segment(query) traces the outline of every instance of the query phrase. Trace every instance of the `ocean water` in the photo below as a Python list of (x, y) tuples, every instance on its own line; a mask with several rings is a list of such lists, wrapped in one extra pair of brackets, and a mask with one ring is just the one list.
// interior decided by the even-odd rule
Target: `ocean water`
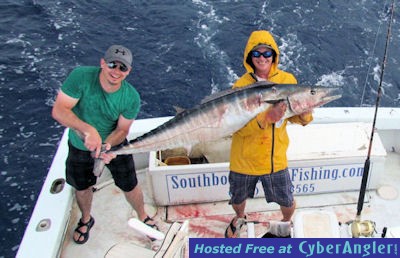
[[(122, 44), (132, 49), (134, 59), (133, 70), (127, 80), (140, 92), (143, 104), (138, 118), (174, 115), (174, 106), (189, 108), (209, 94), (231, 87), (232, 82), (244, 73), (242, 63), (243, 49), (252, 30), (266, 29), (273, 33), (282, 53), (281, 68), (294, 73), (300, 84), (336, 85), (343, 87), (344, 94), (341, 99), (328, 104), (328, 106), (371, 106), (375, 105), (387, 32), (390, 2), (369, 0), (353, 1), (332, 1), (270, 0), (258, 1), (230, 0), (214, 1), (210, 0), (124, 1), (108, 1), (76, 0), (60, 1), (38, 0), (3, 0), (0, 4), (0, 217), (0, 257), (14, 257), (18, 248), (64, 128), (52, 119), (50, 114), (56, 93), (68, 73), (77, 65), (98, 65), (105, 50), (110, 44)], [(400, 107), (400, 38), (399, 13), (395, 12), (383, 83), (383, 94), (380, 100), (380, 106)]]

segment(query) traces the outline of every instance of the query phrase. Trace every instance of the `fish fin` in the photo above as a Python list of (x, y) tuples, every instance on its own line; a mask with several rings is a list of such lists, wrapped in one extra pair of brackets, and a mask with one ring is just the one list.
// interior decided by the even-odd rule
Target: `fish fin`
[(270, 104), (276, 104), (287, 100), (285, 99), (274, 99), (270, 100), (263, 100), (263, 102)]
[(225, 89), (227, 90), (222, 90), (224, 91), (214, 93), (208, 96), (207, 96), (201, 100), (201, 104), (203, 104), (205, 103), (213, 100), (230, 94), (236, 91), (236, 89)]
[(187, 156), (191, 156), (190, 155), (192, 151), (194, 146), (190, 145), (186, 146), (184, 146), (185, 151), (186, 149)]
[(177, 114), (181, 113), (185, 111), (185, 109), (177, 106), (173, 106), (175, 110), (177, 113)]
[(270, 88), (277, 84), (269, 81), (260, 81), (262, 82), (257, 82), (248, 86), (244, 87), (231, 88), (218, 92), (214, 93), (211, 95), (205, 97), (201, 102), (201, 104), (203, 104), (210, 101), (226, 96), (236, 92), (241, 91), (247, 90), (250, 88), (252, 88), (265, 87)]

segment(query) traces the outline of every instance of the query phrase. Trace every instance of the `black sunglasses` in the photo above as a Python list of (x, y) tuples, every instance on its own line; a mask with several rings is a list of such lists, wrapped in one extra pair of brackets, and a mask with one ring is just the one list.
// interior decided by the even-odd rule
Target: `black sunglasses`
[(273, 56), (273, 52), (271, 51), (262, 52), (256, 51), (252, 51), (252, 57), (258, 58), (262, 56), (265, 58), (268, 58)]
[(112, 62), (107, 63), (108, 68), (113, 69), (114, 69), (119, 66), (119, 70), (122, 72), (127, 72), (128, 70), (128, 69), (124, 64), (120, 63), (119, 64), (114, 61), (110, 61)]

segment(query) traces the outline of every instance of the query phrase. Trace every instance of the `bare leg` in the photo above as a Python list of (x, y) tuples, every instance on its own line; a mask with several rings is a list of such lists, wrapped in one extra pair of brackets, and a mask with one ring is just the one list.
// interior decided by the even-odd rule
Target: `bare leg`
[(240, 204), (232, 204), (232, 206), (234, 210), (236, 213), (236, 217), (239, 218), (244, 218), (245, 216), (245, 212), (244, 214), (246, 204), (246, 200), (244, 201)]
[(240, 230), (241, 229), (236, 226), (238, 226), (237, 222), (239, 218), (244, 218), (245, 216), (245, 212), (246, 200), (239, 204), (232, 204), (232, 206), (236, 214), (236, 215), (231, 222), (232, 226), (236, 228), (236, 230), (237, 231), (233, 232), (230, 224), (226, 230), (225, 235), (227, 237), (234, 237), (234, 238), (238, 237), (238, 235)]
[[(92, 201), (93, 199), (93, 194), (92, 187), (88, 187), (90, 188), (84, 190), (78, 191), (75, 192), (76, 196), (77, 203), (82, 215), (81, 221), (84, 223), (90, 222), (89, 221), (91, 217), (90, 211), (91, 212)], [(74, 232), (74, 239), (78, 241), (79, 234), (80, 233)], [(81, 227), (80, 231), (81, 230), (83, 234), (87, 231), (87, 227)], [(83, 237), (81, 236), (80, 240), (83, 240)]]
[(294, 213), (296, 207), (296, 203), (294, 199), (292, 206), (291, 207), (287, 207), (281, 206), (280, 207), (283, 217), (282, 221), (291, 221), (292, 216)]
[(146, 219), (148, 215), (147, 214), (144, 209), (144, 205), (143, 194), (141, 189), (139, 185), (137, 185), (134, 189), (128, 192), (124, 192), (125, 196), (127, 200), (133, 208), (137, 213), (138, 214), (138, 218), (142, 221)]

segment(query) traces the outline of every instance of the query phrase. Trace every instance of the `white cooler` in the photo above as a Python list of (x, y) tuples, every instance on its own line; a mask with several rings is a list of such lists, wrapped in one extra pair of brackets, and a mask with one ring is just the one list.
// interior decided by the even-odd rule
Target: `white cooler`
[(336, 216), (334, 212), (330, 211), (320, 210), (301, 210), (296, 212), (293, 221), (293, 237), (296, 238), (340, 238), (340, 228), (339, 223)]

